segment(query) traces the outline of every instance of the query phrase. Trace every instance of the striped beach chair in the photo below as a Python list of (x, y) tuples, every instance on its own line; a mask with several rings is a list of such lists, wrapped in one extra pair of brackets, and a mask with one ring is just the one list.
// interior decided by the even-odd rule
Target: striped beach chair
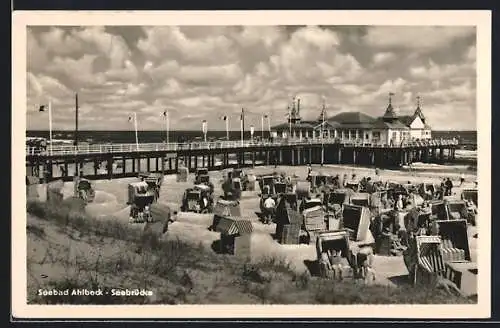
[(441, 237), (437, 236), (416, 236), (417, 264), (414, 270), (414, 284), (423, 283), (432, 284), (439, 276), (443, 277), (445, 273), (445, 266), (443, 258)]

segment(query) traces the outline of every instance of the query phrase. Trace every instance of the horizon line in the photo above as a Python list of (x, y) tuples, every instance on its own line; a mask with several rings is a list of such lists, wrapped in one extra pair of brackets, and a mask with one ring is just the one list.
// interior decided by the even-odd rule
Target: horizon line
[[(447, 130), (443, 129), (431, 129), (432, 132), (477, 132), (477, 129), (451, 129)], [(134, 132), (134, 129), (128, 130), (111, 130), (97, 129), (93, 130), (83, 129), (79, 129), (78, 132), (93, 132), (97, 131), (101, 132)], [(26, 129), (26, 132), (49, 132), (49, 129)], [(187, 129), (185, 130), (169, 130), (169, 132), (191, 132), (196, 131), (203, 132), (196, 129)], [(52, 132), (75, 132), (75, 129), (53, 129)], [(166, 132), (165, 130), (157, 129), (155, 130), (136, 130), (139, 132)], [(226, 130), (208, 130), (208, 132), (226, 132)], [(266, 129), (264, 130), (256, 129), (253, 131), (258, 132), (264, 131), (265, 133), (270, 131)], [(241, 130), (229, 130), (229, 132), (241, 132)], [(245, 132), (250, 132), (250, 129), (245, 129)]]

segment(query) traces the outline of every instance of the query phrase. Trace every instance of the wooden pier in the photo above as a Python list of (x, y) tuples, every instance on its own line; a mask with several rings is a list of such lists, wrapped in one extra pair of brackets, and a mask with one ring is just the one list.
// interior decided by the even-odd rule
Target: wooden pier
[[(33, 148), (26, 148), (26, 163), (27, 175), (42, 177), (47, 181), (58, 179), (69, 181), (73, 179), (75, 169), (71, 175), (69, 167), (78, 165), (81, 169), (90, 162), (94, 166), (93, 174), (82, 174), (89, 179), (110, 179), (136, 176), (140, 171), (161, 172), (165, 174), (176, 173), (180, 166), (185, 166), (192, 172), (201, 166), (213, 171), (232, 167), (243, 167), (263, 165), (276, 165), (339, 164), (351, 164), (384, 168), (393, 168), (414, 162), (435, 163), (443, 163), (453, 160), (458, 143), (450, 140), (432, 140), (424, 142), (415, 142), (396, 145), (384, 145), (342, 142), (337, 140), (314, 141), (288, 141), (270, 142), (232, 141), (180, 144), (123, 144), (78, 146), (60, 146), (40, 152)], [(63, 174), (54, 174), (54, 167), (64, 168)], [(106, 167), (105, 173), (100, 172), (103, 163)], [(236, 159), (235, 163), (230, 162), (231, 157)], [(140, 165), (145, 161), (146, 166)]]

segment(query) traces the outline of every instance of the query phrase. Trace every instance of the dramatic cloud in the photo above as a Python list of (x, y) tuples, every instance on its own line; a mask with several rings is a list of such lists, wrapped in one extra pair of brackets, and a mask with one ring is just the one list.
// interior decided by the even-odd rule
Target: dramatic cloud
[(274, 125), (285, 120), (286, 109), (293, 96), (301, 97), (301, 113), (304, 119), (317, 119), (324, 98), (330, 117), (342, 111), (361, 111), (373, 116), (381, 115), (387, 105), (388, 93), (394, 92), (393, 105), (402, 113), (413, 113), (416, 95), (422, 97), (424, 112), (434, 129), (476, 129), (476, 54), (475, 27), (407, 27), (251, 26), (140, 26), (96, 27), (29, 27), (27, 37), (27, 117), (28, 129), (47, 129), (46, 113), (36, 111), (37, 106), (50, 100), (53, 105), (54, 129), (73, 129), (75, 92), (79, 95), (81, 129), (132, 129), (127, 118), (136, 111), (140, 129), (151, 130), (164, 128), (163, 111), (168, 109), (172, 126), (177, 129), (199, 129), (203, 119), (208, 120), (210, 129), (224, 129), (223, 115), (229, 115), (231, 129), (237, 129), (240, 108), (246, 108), (248, 124), (260, 125), (261, 114), (269, 114)]

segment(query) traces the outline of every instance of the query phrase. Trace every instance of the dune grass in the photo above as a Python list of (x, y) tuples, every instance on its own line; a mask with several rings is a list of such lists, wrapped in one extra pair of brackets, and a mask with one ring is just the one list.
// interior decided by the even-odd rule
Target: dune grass
[[(334, 282), (311, 276), (308, 272), (296, 272), (285, 258), (269, 257), (254, 262), (233, 256), (216, 254), (200, 244), (185, 242), (167, 237), (160, 240), (157, 235), (146, 237), (140, 230), (131, 228), (122, 222), (104, 221), (90, 217), (84, 213), (82, 203), (76, 199), (70, 199), (57, 204), (30, 201), (27, 205), (29, 216), (27, 228), (28, 240), (28, 302), (34, 304), (428, 304), (471, 303), (468, 299), (460, 298), (427, 288), (406, 286), (398, 287), (389, 287), (373, 285), (363, 285), (349, 280)], [(98, 296), (38, 296), (37, 289), (87, 289), (109, 291), (113, 288), (120, 289), (141, 289), (153, 291), (153, 295), (139, 295), (126, 297)]]

